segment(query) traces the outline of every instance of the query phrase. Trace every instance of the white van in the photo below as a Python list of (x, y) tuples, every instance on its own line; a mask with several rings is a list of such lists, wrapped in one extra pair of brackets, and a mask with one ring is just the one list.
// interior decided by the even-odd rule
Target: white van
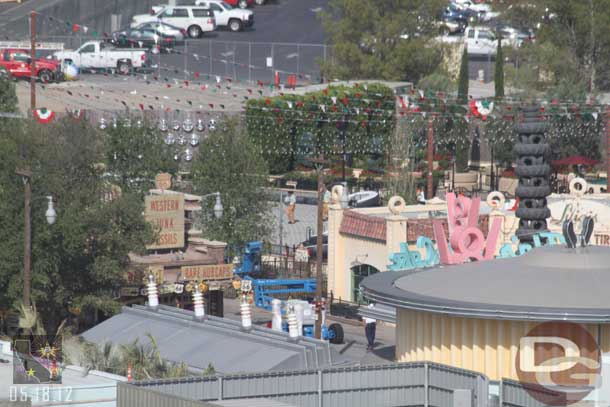
[(185, 30), (191, 38), (198, 38), (205, 32), (213, 32), (216, 28), (216, 23), (213, 11), (205, 7), (185, 6), (166, 6), (161, 9), (153, 8), (153, 14), (147, 14), (135, 15), (132, 19), (131, 28), (134, 28), (143, 23), (152, 22), (163, 22)]

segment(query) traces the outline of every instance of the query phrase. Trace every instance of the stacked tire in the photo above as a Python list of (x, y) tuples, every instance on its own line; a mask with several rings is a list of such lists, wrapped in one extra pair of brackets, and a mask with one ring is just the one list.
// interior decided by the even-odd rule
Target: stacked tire
[(548, 124), (541, 119), (539, 107), (524, 107), (522, 111), (522, 120), (514, 127), (518, 138), (513, 150), (517, 160), (516, 175), (520, 178), (515, 195), (520, 201), (515, 215), (519, 218), (519, 226), (516, 233), (521, 242), (532, 242), (535, 234), (548, 231), (547, 220), (550, 216), (550, 211), (547, 205), (547, 196), (551, 194), (550, 177), (551, 169), (547, 161), (550, 151), (550, 147), (545, 138), (545, 133), (548, 129)]

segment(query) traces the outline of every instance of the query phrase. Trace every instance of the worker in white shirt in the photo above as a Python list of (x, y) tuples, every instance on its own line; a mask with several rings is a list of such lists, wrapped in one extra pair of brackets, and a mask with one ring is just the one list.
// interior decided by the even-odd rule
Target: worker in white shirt
[[(371, 318), (363, 317), (363, 324), (365, 328), (365, 334), (368, 342), (367, 351), (373, 350), (374, 346), (376, 331), (376, 319)], [(368, 309), (374, 309), (374, 304), (372, 303), (368, 305)]]

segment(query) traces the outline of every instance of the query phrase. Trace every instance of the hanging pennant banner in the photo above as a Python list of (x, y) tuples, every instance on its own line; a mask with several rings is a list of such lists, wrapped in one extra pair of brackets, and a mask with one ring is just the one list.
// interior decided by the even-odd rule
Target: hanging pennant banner
[(33, 114), (37, 121), (41, 123), (45, 124), (49, 123), (55, 119), (55, 112), (52, 111), (45, 108), (40, 108), (42, 109), (37, 109), (33, 110)]

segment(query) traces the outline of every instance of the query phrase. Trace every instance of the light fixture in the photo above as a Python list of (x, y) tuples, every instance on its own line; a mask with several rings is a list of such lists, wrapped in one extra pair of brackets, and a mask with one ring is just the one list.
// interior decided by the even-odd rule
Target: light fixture
[(176, 131), (180, 130), (181, 126), (180, 122), (178, 120), (174, 120), (172, 123), (172, 128), (175, 132)]
[(340, 199), (340, 204), (342, 209), (347, 209), (349, 205), (349, 198), (347, 185), (346, 181), (341, 183), (343, 185), (342, 192)]
[(185, 132), (189, 133), (193, 130), (194, 126), (194, 125), (191, 119), (189, 118), (188, 118), (183, 122), (182, 127)]
[(177, 139), (178, 145), (182, 146), (186, 144), (186, 137), (183, 135), (179, 135)]
[(190, 145), (194, 147), (198, 145), (200, 141), (200, 137), (199, 135), (194, 133), (194, 134), (191, 135), (190, 140)]
[(187, 148), (184, 153), (184, 155), (185, 161), (189, 162), (192, 161), (193, 157), (193, 153), (191, 149), (189, 148)]
[(175, 136), (171, 133), (168, 133), (166, 137), (165, 138), (165, 142), (167, 145), (171, 145), (175, 144), (176, 138), (175, 140)]
[(209, 123), (209, 130), (214, 131), (216, 128), (216, 121), (215, 119), (211, 119)]
[(49, 225), (53, 225), (55, 223), (57, 216), (57, 214), (54, 208), (53, 203), (53, 197), (51, 196), (47, 196), (48, 202), (48, 207), (45, 213), (46, 220)]
[(205, 124), (202, 119), (198, 119), (197, 122), (196, 127), (197, 131), (201, 132), (205, 131)]
[(220, 193), (216, 193), (216, 202), (213, 209), (215, 217), (218, 219), (222, 218), (223, 214), (223, 205), (222, 205)]
[(101, 130), (105, 130), (107, 127), (107, 123), (105, 119), (105, 118), (102, 117), (99, 122), (99, 127)]
[(165, 119), (161, 119), (158, 126), (160, 131), (164, 132), (168, 130), (168, 128), (167, 121)]

